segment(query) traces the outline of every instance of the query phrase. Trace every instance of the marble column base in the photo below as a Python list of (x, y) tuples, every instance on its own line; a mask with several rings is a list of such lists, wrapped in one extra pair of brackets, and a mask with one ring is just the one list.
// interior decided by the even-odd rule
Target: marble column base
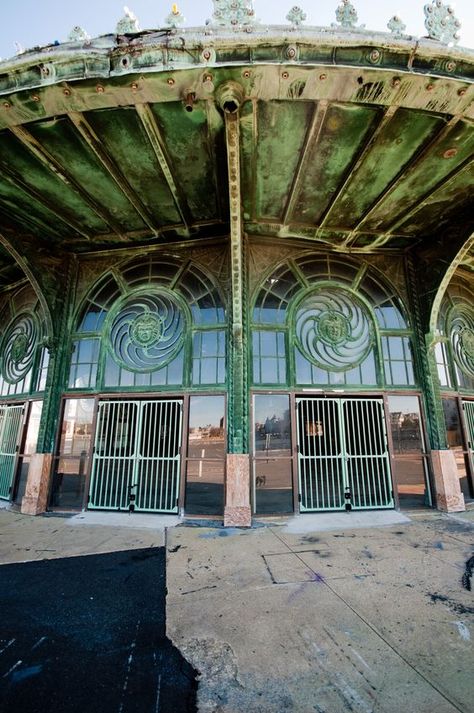
[(464, 497), (461, 491), (459, 480), (459, 474), (456, 463), (454, 451), (448, 450), (440, 450), (438, 451), (432, 451), (432, 459), (434, 478), (436, 505), (439, 510), (446, 512), (460, 512), (465, 510), (465, 506)]
[(227, 454), (226, 473), (226, 502), (224, 512), (224, 527), (251, 527), (250, 486), (250, 463), (248, 454)]
[(21, 505), (21, 513), (31, 515), (38, 515), (46, 511), (48, 502), (49, 483), (51, 470), (52, 458), (52, 454), (42, 454), (36, 453), (31, 456), (25, 492)]

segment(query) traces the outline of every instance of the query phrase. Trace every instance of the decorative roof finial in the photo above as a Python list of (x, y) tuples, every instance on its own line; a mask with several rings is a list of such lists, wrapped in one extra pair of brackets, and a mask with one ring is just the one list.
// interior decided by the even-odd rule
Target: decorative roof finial
[(90, 36), (83, 28), (79, 26), (75, 26), (71, 31), (68, 36), (68, 41), (75, 42), (86, 42), (90, 40)]
[(116, 34), (128, 34), (135, 33), (140, 31), (139, 24), (137, 19), (133, 12), (126, 6), (124, 6), (124, 17), (117, 23), (116, 30)]
[(428, 32), (429, 38), (434, 39), (446, 44), (457, 44), (460, 38), (458, 31), (461, 26), (460, 21), (455, 17), (453, 8), (448, 5), (443, 4), (442, 0), (432, 0), (431, 4), (424, 5), (425, 21), (425, 26)]
[(398, 15), (394, 15), (387, 24), (387, 28), (388, 28), (395, 38), (401, 38), (406, 30), (406, 26)]
[(213, 18), (215, 22), (218, 26), (225, 27), (237, 30), (244, 28), (249, 32), (257, 21), (255, 17), (255, 13), (253, 7), (253, 0), (213, 0), (214, 7)]
[(306, 20), (306, 14), (301, 8), (297, 6), (293, 6), (286, 16), (286, 18), (293, 26), (295, 30)]
[(341, 24), (342, 27), (349, 28), (354, 28), (358, 20), (358, 16), (355, 8), (349, 0), (342, 0), (342, 3), (337, 7), (336, 12), (336, 18), (337, 22)]
[(181, 13), (176, 3), (174, 3), (169, 14), (165, 19), (166, 25), (176, 29), (177, 27), (185, 21), (184, 17)]

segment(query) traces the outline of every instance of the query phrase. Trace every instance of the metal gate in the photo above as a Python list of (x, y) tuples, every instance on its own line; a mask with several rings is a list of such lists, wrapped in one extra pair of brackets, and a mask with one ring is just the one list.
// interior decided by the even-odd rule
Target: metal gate
[(178, 400), (138, 401), (104, 401), (99, 403), (88, 506), (92, 508), (157, 512), (177, 512), (181, 458), (182, 402)]
[(373, 399), (297, 398), (297, 436), (300, 509), (306, 511), (382, 508), (390, 508), (394, 506), (383, 399)]
[(474, 401), (462, 401), (462, 405), (465, 416), (465, 422), (468, 440), (467, 446), (469, 451), (470, 458), (471, 464), (471, 473), (474, 473)]
[(16, 466), (21, 430), (23, 422), (24, 405), (0, 405), (0, 498), (9, 500), (11, 496), (11, 490)]

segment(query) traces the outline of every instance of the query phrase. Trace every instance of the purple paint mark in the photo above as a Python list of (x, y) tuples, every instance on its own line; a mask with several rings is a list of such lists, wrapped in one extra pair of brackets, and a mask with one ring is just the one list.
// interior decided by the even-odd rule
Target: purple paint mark
[(309, 579), (301, 583), (298, 588), (291, 593), (288, 598), (288, 604), (290, 604), (302, 594), (310, 583), (314, 582), (319, 583), (325, 583), (325, 579), (322, 575), (311, 570), (306, 570), (305, 574), (308, 574)]

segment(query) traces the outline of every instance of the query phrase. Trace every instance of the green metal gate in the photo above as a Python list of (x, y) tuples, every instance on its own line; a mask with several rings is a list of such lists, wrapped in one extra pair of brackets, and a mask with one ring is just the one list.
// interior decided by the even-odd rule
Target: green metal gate
[(471, 473), (474, 473), (474, 401), (462, 401), (462, 405), (465, 416), (465, 422), (467, 433), (468, 441), (467, 445), (469, 452), (471, 467)]
[(300, 511), (316, 511), (352, 509), (392, 508), (394, 504), (383, 399), (299, 398), (297, 402), (297, 434)]
[(92, 508), (157, 512), (177, 512), (181, 458), (182, 402), (178, 400), (134, 401), (117, 400), (99, 402), (88, 507)]
[(21, 430), (23, 423), (24, 405), (0, 405), (0, 498), (9, 500), (11, 496), (11, 490), (16, 466)]

